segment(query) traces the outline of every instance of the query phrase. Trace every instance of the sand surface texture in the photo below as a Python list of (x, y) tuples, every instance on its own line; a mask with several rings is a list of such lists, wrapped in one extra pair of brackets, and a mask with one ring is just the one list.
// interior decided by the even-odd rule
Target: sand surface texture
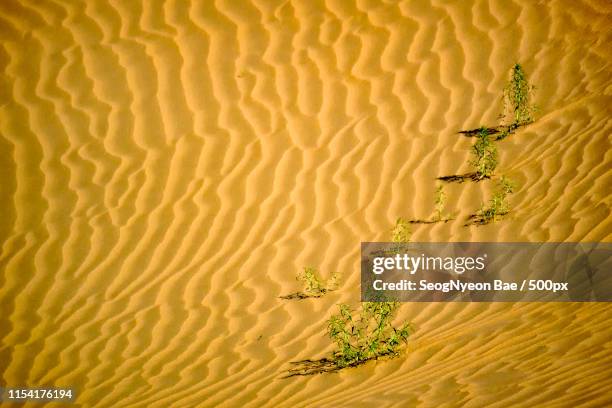
[[(497, 124), (501, 93), (513, 64), (520, 62), (536, 88), (535, 101), (540, 107), (536, 122), (499, 143), (500, 163), (496, 174), (512, 177), (520, 187), (510, 199), (511, 212), (501, 223), (464, 228), (464, 219), (490, 197), (495, 180), (448, 185), (449, 207), (457, 221), (412, 227), (414, 241), (612, 241), (611, 209), (612, 4), (608, 1), (331, 1), (148, 1), (112, 1), (4, 0), (0, 2), (0, 244), (0, 369), (2, 386), (73, 386), (83, 407), (257, 407), (552, 406), (603, 406), (612, 404), (612, 306), (605, 304), (405, 304), (399, 314), (417, 327), (404, 356), (333, 374), (279, 380), (291, 361), (325, 356), (333, 346), (325, 334), (326, 321), (338, 303), (359, 301), (359, 242), (387, 240), (396, 217), (426, 218), (432, 215), (436, 177), (468, 172), (471, 139), (457, 134), (458, 130)], [(290, 301), (277, 298), (300, 289), (294, 275), (307, 265), (344, 274), (341, 289), (322, 298)]]

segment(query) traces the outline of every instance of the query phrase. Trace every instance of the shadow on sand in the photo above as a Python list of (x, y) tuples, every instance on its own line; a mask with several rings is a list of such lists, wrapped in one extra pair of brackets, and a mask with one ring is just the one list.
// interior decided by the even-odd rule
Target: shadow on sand
[(483, 130), (487, 131), (487, 135), (499, 135), (494, 139), (497, 141), (502, 140), (506, 137), (513, 133), (521, 127), (527, 126), (532, 123), (531, 121), (518, 124), (505, 125), (501, 125), (496, 127), (489, 127), (464, 130), (459, 131), (458, 133), (466, 137), (475, 137)]
[[(478, 214), (473, 214), (468, 217), (467, 222), (463, 225), (466, 227), (474, 225), (478, 226), (490, 224), (490, 223), (495, 221), (493, 217), (487, 218)], [(508, 212), (504, 212), (496, 215), (496, 217), (501, 217), (507, 214), (508, 214)]]
[[(483, 128), (475, 128), (477, 129), (463, 130), (459, 131), (458, 133), (463, 135), (467, 137), (474, 137), (478, 135), (483, 129)], [(491, 135), (500, 133), (504, 127), (499, 126), (501, 127), (484, 128), (486, 131), (488, 135)]]
[(462, 183), (466, 181), (472, 181), (477, 182), (491, 178), (488, 176), (481, 176), (475, 172), (472, 172), (459, 175), (454, 175), (436, 177), (438, 178), (436, 179), (447, 183)]
[(309, 359), (298, 361), (293, 361), (289, 363), (296, 367), (287, 370), (285, 376), (279, 377), (282, 379), (298, 376), (308, 376), (317, 374), (338, 372), (345, 369), (359, 366), (364, 364), (369, 361), (397, 357), (399, 354), (391, 352), (355, 362), (345, 366), (340, 366), (337, 362), (330, 358), (325, 358), (314, 360)]
[(423, 220), (419, 219), (411, 220), (408, 221), (409, 224), (431, 224), (442, 223), (446, 223), (454, 219), (455, 218), (445, 218), (447, 219), (433, 220)]
[(322, 289), (320, 292), (316, 293), (309, 294), (304, 292), (296, 292), (291, 294), (280, 296), (279, 297), (279, 298), (287, 300), (298, 300), (310, 298), (319, 298), (328, 293), (328, 292), (332, 292), (334, 290)]

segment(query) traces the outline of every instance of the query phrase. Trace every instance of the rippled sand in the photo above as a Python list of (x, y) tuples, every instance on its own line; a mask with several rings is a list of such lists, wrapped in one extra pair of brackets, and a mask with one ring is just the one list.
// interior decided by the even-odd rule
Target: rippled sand
[[(269, 407), (514, 406), (603, 406), (612, 404), (612, 307), (605, 304), (405, 304), (401, 314), (418, 328), (404, 357), (327, 375), (279, 380), (289, 361), (323, 356), (332, 349), (324, 325), (338, 301), (358, 302), (359, 241), (387, 240), (396, 217), (423, 218), (432, 215), (436, 176), (466, 172), (471, 139), (457, 135), (458, 130), (497, 123), (501, 92), (511, 66), (519, 61), (537, 88), (538, 120), (500, 143), (499, 173), (517, 180), (520, 189), (511, 198), (512, 213), (502, 222), (482, 227), (464, 227), (462, 221), (490, 196), (493, 182), (453, 184), (446, 189), (457, 222), (414, 226), (413, 241), (612, 241), (611, 209), (612, 4), (607, 1), (424, 2), (418, 1), (152, 1), (146, 9), (136, 1), (0, 1), (0, 171), (0, 271), (0, 384), (76, 386), (80, 405), (100, 407)], [(342, 290), (320, 299), (284, 302), (277, 297), (299, 289), (293, 277), (305, 264), (345, 274)]]

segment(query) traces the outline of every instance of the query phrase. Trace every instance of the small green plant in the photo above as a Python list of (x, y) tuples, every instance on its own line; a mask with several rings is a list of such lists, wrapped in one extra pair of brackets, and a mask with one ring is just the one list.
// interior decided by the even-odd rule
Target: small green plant
[(509, 133), (519, 126), (533, 122), (534, 114), (538, 108), (531, 102), (535, 87), (528, 82), (526, 75), (521, 65), (517, 63), (512, 67), (510, 79), (504, 88), (503, 97), (503, 110), (501, 117), (505, 120), (506, 124), (509, 128)]
[(392, 230), (392, 242), (400, 243), (404, 243), (409, 242), (411, 234), (409, 224), (406, 220), (400, 217), (396, 220), (396, 224)]
[(316, 268), (310, 267), (305, 267), (302, 272), (297, 274), (297, 279), (303, 283), (304, 287), (303, 293), (308, 297), (318, 297), (329, 291), (337, 290), (339, 279), (339, 274), (336, 272), (332, 273), (331, 277), (325, 283), (321, 278)]
[(302, 272), (298, 273), (297, 279), (303, 283), (304, 287), (304, 293), (311, 296), (318, 295), (325, 291), (325, 286), (316, 269), (312, 267), (305, 267)]
[[(377, 300), (370, 302), (362, 302), (361, 307), (358, 311), (345, 304), (339, 305), (339, 313), (331, 316), (327, 325), (327, 334), (336, 343), (337, 349), (333, 351), (331, 356), (316, 360), (309, 359), (291, 362), (294, 367), (288, 370), (284, 378), (296, 376), (304, 376), (337, 371), (346, 367), (358, 365), (368, 360), (386, 356), (394, 356), (399, 354), (402, 344), (407, 342), (412, 329), (410, 323), (405, 323), (398, 328), (393, 326), (392, 322), (400, 305), (398, 302), (391, 301), (382, 293), (370, 294), (367, 298)], [(392, 241), (398, 244), (409, 242), (410, 236), (409, 223), (399, 217), (392, 231)], [(306, 268), (303, 275), (315, 280), (316, 274), (306, 274)], [(320, 278), (311, 287), (321, 287)], [(400, 247), (391, 251), (401, 251)]]
[(503, 128), (499, 133), (496, 139), (497, 140), (502, 140), (504, 139), (512, 133), (514, 129), (511, 130), (509, 127), (505, 127), (507, 128)]
[(399, 217), (396, 221), (396, 223), (391, 231), (392, 235), (391, 241), (397, 244), (392, 246), (389, 250), (390, 253), (402, 253), (404, 246), (401, 244), (409, 242), (411, 234), (409, 223), (403, 218)]
[(338, 349), (333, 352), (332, 360), (340, 368), (358, 364), (367, 360), (387, 355), (398, 355), (401, 344), (407, 342), (412, 327), (407, 323), (398, 328), (392, 326), (392, 321), (399, 306), (398, 302), (364, 302), (359, 312), (352, 309), (347, 305), (340, 305), (340, 312), (330, 318), (327, 329), (329, 337), (336, 343)]
[(507, 196), (513, 192), (515, 188), (515, 183), (504, 176), (501, 179), (498, 185), (498, 189), (490, 200), (488, 206), (482, 205), (477, 215), (480, 219), (480, 222), (484, 224), (491, 221), (496, 222), (498, 216), (506, 214), (509, 212), (509, 206), (506, 200)]
[(326, 291), (334, 291), (338, 289), (339, 285), (340, 278), (340, 274), (337, 272), (333, 272), (331, 276), (326, 283)]
[(444, 211), (447, 199), (447, 196), (443, 189), (443, 185), (438, 185), (436, 190), (434, 199), (435, 209), (435, 221), (440, 221), (449, 217), (447, 216), (443, 216)]
[(327, 293), (327, 292), (337, 290), (339, 285), (340, 276), (337, 272), (333, 272), (328, 280), (324, 281), (320, 276), (316, 268), (310, 267), (305, 267), (302, 272), (298, 273), (296, 279), (302, 282), (304, 287), (303, 291), (294, 293), (288, 295), (280, 296), (283, 299), (302, 299), (314, 297), (320, 297)]
[(476, 170), (476, 179), (479, 180), (490, 177), (497, 166), (498, 160), (498, 155), (496, 145), (491, 141), (487, 128), (482, 127), (477, 136), (477, 141), (472, 147), (472, 152), (473, 158), (469, 163), (474, 166)]

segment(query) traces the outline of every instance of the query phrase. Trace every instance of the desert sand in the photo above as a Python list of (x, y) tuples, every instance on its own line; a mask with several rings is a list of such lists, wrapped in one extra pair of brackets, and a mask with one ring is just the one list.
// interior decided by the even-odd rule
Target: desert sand
[[(500, 164), (495, 173), (513, 178), (519, 187), (510, 200), (511, 214), (492, 225), (464, 227), (462, 221), (490, 197), (495, 180), (448, 185), (449, 210), (457, 215), (455, 222), (413, 226), (412, 241), (612, 241), (611, 209), (612, 4), (608, 1), (331, 1), (151, 1), (81, 1), (3, 0), (0, 4), (0, 62), (2, 66), (0, 121), (0, 269), (0, 369), (2, 386), (73, 386), (82, 407), (208, 407), (601, 406), (612, 404), (612, 305), (591, 303), (403, 304), (399, 318), (412, 321), (416, 329), (403, 356), (325, 375), (280, 379), (291, 361), (324, 357), (333, 349), (324, 327), (339, 302), (358, 303), (360, 241), (388, 241), (396, 217), (423, 218), (431, 216), (437, 176), (466, 172), (472, 139), (457, 134), (458, 130), (496, 124), (510, 67), (520, 62), (536, 89), (537, 121), (498, 143)], [(300, 288), (294, 276), (307, 265), (344, 274), (340, 289), (319, 299), (288, 301), (277, 298)]]

